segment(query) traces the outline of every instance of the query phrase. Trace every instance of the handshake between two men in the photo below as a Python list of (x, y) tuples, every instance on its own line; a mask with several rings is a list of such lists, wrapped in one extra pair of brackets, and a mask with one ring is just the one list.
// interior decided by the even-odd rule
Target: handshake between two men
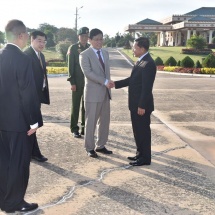
[(111, 80), (110, 79), (106, 85), (107, 88), (109, 89), (115, 87), (115, 85), (114, 81)]

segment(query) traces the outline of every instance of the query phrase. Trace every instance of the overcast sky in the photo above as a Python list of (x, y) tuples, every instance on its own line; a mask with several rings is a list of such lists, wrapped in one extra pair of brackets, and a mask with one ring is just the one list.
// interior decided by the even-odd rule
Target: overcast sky
[(79, 16), (78, 23), (78, 28), (81, 27), (86, 26), (90, 28), (98, 28), (102, 30), (104, 34), (107, 34), (114, 37), (117, 32), (124, 33), (124, 27), (129, 24), (134, 24), (147, 18), (159, 21), (174, 14), (181, 15), (202, 7), (215, 7), (215, 0), (190, 0), (186, 1), (178, 0), (1, 0), (0, 19), (0, 31), (4, 31), (5, 24), (11, 19), (19, 19), (23, 21), (28, 28), (38, 28), (40, 23), (47, 23), (55, 26), (59, 28), (64, 27), (75, 28), (75, 19), (76, 7), (79, 8), (78, 12)]

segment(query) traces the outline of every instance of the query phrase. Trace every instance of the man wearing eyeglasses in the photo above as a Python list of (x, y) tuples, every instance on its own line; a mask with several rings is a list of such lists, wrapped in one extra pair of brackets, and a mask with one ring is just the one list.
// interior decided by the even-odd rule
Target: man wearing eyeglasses
[[(39, 99), (41, 104), (50, 104), (49, 92), (47, 74), (45, 58), (42, 52), (45, 47), (46, 42), (47, 38), (46, 34), (40, 31), (35, 31), (31, 33), (31, 45), (24, 52), (32, 58), (33, 65), (32, 63), (33, 69), (33, 73), (37, 91)], [(43, 156), (40, 150), (35, 132), (34, 137), (34, 141), (32, 153), (32, 159), (33, 159), (40, 162), (44, 162), (48, 160), (47, 158)], [(39, 126), (43, 126), (43, 121), (41, 117), (41, 119), (39, 122)]]

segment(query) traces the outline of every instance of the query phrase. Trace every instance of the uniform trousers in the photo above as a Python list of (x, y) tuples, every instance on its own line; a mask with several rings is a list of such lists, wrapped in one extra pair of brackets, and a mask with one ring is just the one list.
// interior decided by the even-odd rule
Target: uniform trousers
[[(109, 132), (110, 116), (110, 99), (108, 95), (108, 93), (106, 93), (105, 97), (103, 101), (104, 102), (85, 102), (85, 108), (86, 112), (85, 116), (86, 120), (85, 133), (85, 145), (86, 151), (94, 150), (95, 148), (100, 149), (104, 147), (108, 139)], [(94, 137), (96, 128), (97, 125), (97, 138), (96, 143)]]
[(81, 123), (82, 131), (84, 131), (85, 121), (85, 111), (83, 97), (83, 93), (84, 89), (85, 88), (81, 87), (76, 90), (78, 91), (73, 91), (72, 94), (72, 100), (71, 111), (71, 115), (70, 126), (71, 132), (75, 132), (79, 131), (78, 121), (79, 117), (80, 107), (81, 104)]
[(134, 137), (136, 144), (137, 149), (136, 154), (137, 157), (142, 159), (145, 163), (150, 163), (151, 161), (151, 131), (150, 127), (151, 119), (150, 121), (151, 112), (144, 112), (146, 113), (142, 116), (138, 115), (137, 112), (138, 111), (132, 111), (130, 112), (131, 118), (133, 131)]
[(26, 191), (28, 183), (29, 177), (29, 171), (32, 149), (32, 136), (27, 136), (27, 132), (16, 132), (0, 131), (0, 206), (2, 210), (9, 211), (16, 209), (21, 206), (24, 202), (24, 198)]

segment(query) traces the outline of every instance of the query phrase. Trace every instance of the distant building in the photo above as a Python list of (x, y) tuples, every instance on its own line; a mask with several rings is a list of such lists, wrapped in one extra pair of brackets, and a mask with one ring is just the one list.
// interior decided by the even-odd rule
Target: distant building
[(164, 19), (160, 22), (150, 19), (146, 19), (139, 22), (135, 24), (130, 24), (126, 26), (125, 30), (131, 33), (140, 32), (157, 32), (157, 46), (182, 46), (186, 45), (186, 41), (193, 35), (202, 35), (206, 40), (208, 44), (212, 43), (212, 39), (215, 35), (215, 7), (203, 7), (190, 12), (183, 15), (173, 15), (169, 17)]

